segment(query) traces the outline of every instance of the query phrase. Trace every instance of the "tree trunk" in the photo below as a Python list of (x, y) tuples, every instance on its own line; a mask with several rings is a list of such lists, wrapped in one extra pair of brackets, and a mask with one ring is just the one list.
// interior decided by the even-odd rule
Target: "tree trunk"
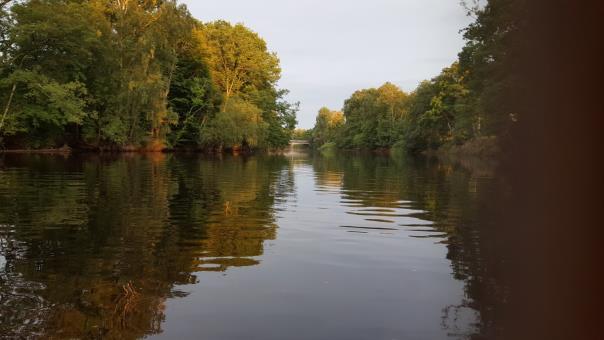
[(11, 90), (7, 103), (4, 110), (2, 118), (0, 121), (0, 132), (1, 132), (4, 125), (5, 120), (8, 114), (12, 101), (16, 88), (17, 83), (14, 83)]

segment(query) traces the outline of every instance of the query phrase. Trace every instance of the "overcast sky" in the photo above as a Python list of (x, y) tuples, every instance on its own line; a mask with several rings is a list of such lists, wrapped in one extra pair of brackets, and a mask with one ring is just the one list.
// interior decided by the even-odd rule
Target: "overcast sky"
[(377, 87), (387, 81), (394, 83), (406, 91), (412, 91), (421, 80), (432, 78), (454, 61), (464, 43), (459, 31), (470, 22), (458, 0), (216, 0), (212, 1), (184, 0), (193, 15), (204, 22), (222, 19), (235, 23), (240, 22), (257, 32), (267, 41), (269, 49), (277, 53), (281, 61), (282, 77), (279, 86), (290, 90), (289, 101), (300, 101), (301, 109), (298, 115), (299, 127), (312, 128), (318, 110), (324, 105), (332, 109), (341, 109), (344, 101), (356, 90), (371, 87)]

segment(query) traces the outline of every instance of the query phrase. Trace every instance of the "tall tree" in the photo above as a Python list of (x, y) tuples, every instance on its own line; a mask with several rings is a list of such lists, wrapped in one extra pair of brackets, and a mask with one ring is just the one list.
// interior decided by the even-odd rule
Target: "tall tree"
[(232, 25), (225, 21), (221, 20), (205, 24), (196, 34), (206, 53), (213, 79), (223, 94), (225, 103), (233, 96), (242, 93), (248, 93), (274, 87), (280, 76), (279, 60), (275, 54), (268, 51), (266, 42), (255, 33), (241, 24)]
[(529, 92), (522, 89), (526, 84), (520, 80), (523, 76), (520, 71), (520, 67), (522, 55), (521, 51), (525, 49), (526, 40), (522, 36), (526, 31), (527, 22), (525, 12), (527, 4), (524, 0), (490, 0), (483, 6), (473, 6), (470, 10), (470, 14), (477, 19), (464, 30), (464, 37), (466, 43), (459, 55), (459, 62), (461, 71), (466, 74), (468, 87), (472, 90), (475, 101), (472, 106), (475, 113), (481, 120), (481, 133), (489, 135), (502, 135), (509, 129), (518, 118), (519, 109), (515, 106), (522, 101), (517, 97), (520, 94)]
[(13, 135), (20, 132), (29, 132), (28, 139), (35, 145), (48, 143), (53, 145), (52, 135), (60, 137), (61, 142), (65, 142), (66, 127), (75, 127), (77, 131), (87, 113), (85, 108), (89, 98), (85, 85), (93, 68), (95, 52), (100, 51), (102, 30), (99, 18), (93, 7), (87, 3), (66, 2), (49, 0), (45, 1), (38, 0), (15, 4), (11, 10), (11, 25), (6, 31), (10, 40), (8, 52), (2, 52), (6, 57), (3, 72), (5, 76), (0, 83), (6, 95), (2, 119), (2, 129), (0, 133), (4, 135)]
[(235, 149), (241, 147), (245, 148), (263, 146), (262, 144), (266, 141), (266, 135), (268, 124), (264, 122), (261, 110), (254, 105), (237, 97), (235, 97), (228, 101), (222, 112), (204, 126), (202, 132), (202, 144), (221, 150), (226, 147)]
[(328, 142), (333, 142), (339, 130), (344, 123), (344, 113), (337, 111), (333, 111), (324, 106), (319, 111), (317, 116), (315, 125), (312, 131), (312, 141), (314, 146), (320, 146)]
[(120, 142), (133, 143), (143, 140), (157, 140), (165, 137), (166, 130), (171, 118), (167, 105), (169, 90), (178, 60), (178, 55), (184, 39), (191, 36), (190, 32), (193, 28), (193, 21), (185, 7), (177, 5), (176, 1), (149, 1), (137, 2), (124, 0), (113, 3), (110, 8), (114, 21), (112, 25), (118, 57), (119, 74), (118, 78), (119, 88), (117, 108), (121, 122), (109, 125), (122, 130), (117, 133), (126, 138)]
[(196, 39), (185, 41), (173, 74), (169, 95), (169, 109), (177, 115), (177, 121), (172, 122), (168, 142), (172, 146), (196, 147), (202, 140), (201, 132), (203, 128), (219, 109), (221, 101), (221, 95), (211, 78), (209, 68), (201, 48)]
[(343, 111), (346, 119), (346, 123), (343, 128), (342, 133), (338, 141), (339, 145), (343, 147), (364, 148), (379, 148), (391, 146), (394, 142), (397, 134), (394, 124), (406, 114), (408, 95), (398, 87), (390, 83), (386, 83), (379, 88), (364, 89), (356, 92), (348, 99), (345, 102)]
[(265, 41), (254, 32), (240, 24), (233, 25), (224, 21), (217, 21), (202, 25), (196, 33), (209, 65), (212, 78), (222, 95), (222, 103), (221, 112), (217, 116), (226, 110), (229, 101), (236, 96), (240, 100), (247, 101), (261, 110), (263, 121), (269, 125), (264, 142), (257, 144), (269, 147), (283, 147), (288, 143), (296, 123), (296, 114), (299, 105), (287, 102), (284, 98), (289, 92), (275, 88), (280, 76), (279, 58), (273, 53), (269, 52)]

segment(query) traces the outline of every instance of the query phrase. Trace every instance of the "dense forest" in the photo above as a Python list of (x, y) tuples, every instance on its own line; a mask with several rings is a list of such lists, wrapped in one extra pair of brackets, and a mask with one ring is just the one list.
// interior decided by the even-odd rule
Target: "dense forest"
[(174, 0), (157, 1), (101, 0), (39, 0), (13, 1), (1, 0), (0, 7), (0, 147), (18, 149), (54, 148), (66, 145), (73, 148), (100, 150), (160, 150), (168, 148), (188, 148), (205, 150), (271, 148), (280, 148), (288, 143), (296, 123), (297, 104), (285, 102), (286, 91), (276, 87), (281, 72), (277, 56), (269, 51), (264, 40), (245, 26), (221, 21), (203, 23), (193, 18), (185, 6)]
[(521, 36), (526, 24), (522, 15), (515, 15), (524, 10), (525, 2), (520, 0), (489, 0), (483, 7), (477, 2), (465, 3), (468, 14), (476, 20), (462, 31), (466, 42), (456, 61), (431, 80), (422, 81), (414, 91), (407, 93), (391, 83), (386, 83), (378, 88), (363, 89), (355, 92), (346, 100), (341, 113), (322, 108), (317, 117), (315, 127), (309, 133), (316, 147), (336, 146), (345, 149), (379, 149), (392, 147), (414, 152), (451, 148), (464, 145), (471, 153), (490, 154), (496, 152), (498, 140), (507, 138), (519, 118), (518, 101), (513, 97), (522, 92), (522, 84), (519, 79), (518, 63), (522, 40)]

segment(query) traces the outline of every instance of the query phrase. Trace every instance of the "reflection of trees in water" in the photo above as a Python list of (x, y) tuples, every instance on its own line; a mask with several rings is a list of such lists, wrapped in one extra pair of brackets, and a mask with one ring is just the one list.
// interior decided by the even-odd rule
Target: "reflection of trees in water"
[[(451, 261), (454, 277), (465, 282), (465, 298), (460, 305), (443, 307), (443, 326), (453, 335), (468, 332), (458, 327), (477, 311), (480, 322), (477, 326), (472, 338), (491, 337), (498, 333), (498, 307), (505, 303), (507, 291), (503, 279), (498, 271), (502, 253), (497, 242), (497, 238), (490, 226), (492, 222), (487, 213), (494, 189), (493, 181), (475, 175), (470, 171), (450, 163), (440, 163), (423, 159), (413, 159), (409, 157), (382, 157), (369, 155), (352, 157), (335, 155), (331, 157), (318, 157), (313, 160), (318, 185), (334, 186), (330, 178), (341, 175), (342, 198), (359, 206), (375, 208), (401, 208), (401, 200), (410, 201), (405, 207), (425, 212), (411, 216), (433, 222), (433, 226), (425, 225), (400, 226), (417, 232), (434, 231), (438, 233), (426, 233), (425, 237), (436, 237), (446, 244), (448, 251), (447, 258)], [(485, 174), (484, 168), (477, 174)]]
[[(258, 264), (256, 257), (263, 254), (263, 241), (275, 238), (274, 205), (279, 195), (285, 194), (292, 179), (287, 169), (287, 160), (281, 158), (257, 159), (228, 158), (217, 161), (157, 154), (145, 156), (131, 154), (112, 158), (73, 159), (57, 161), (51, 157), (11, 157), (4, 160), (5, 167), (0, 173), (0, 201), (4, 203), (0, 208), (1, 255), (7, 260), (0, 277), (0, 331), (7, 336), (35, 336), (69, 338), (136, 338), (160, 332), (164, 314), (164, 301), (170, 297), (187, 295), (173, 287), (197, 282), (196, 273), (204, 270), (223, 271), (233, 266), (245, 266)], [(231, 214), (224, 211), (227, 201), (232, 208)]]

